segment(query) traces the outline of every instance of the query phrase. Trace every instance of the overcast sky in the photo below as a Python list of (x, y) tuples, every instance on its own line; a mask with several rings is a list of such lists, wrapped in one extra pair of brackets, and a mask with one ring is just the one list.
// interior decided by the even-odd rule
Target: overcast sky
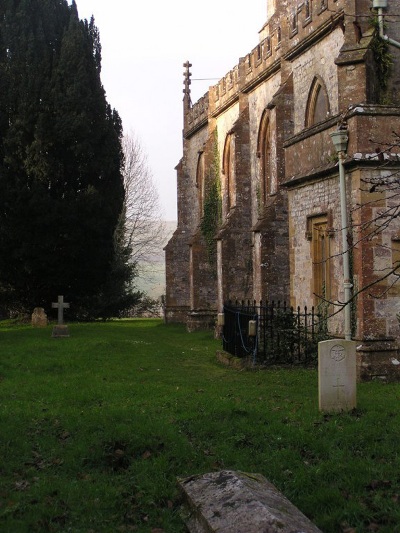
[[(134, 132), (139, 139), (146, 154), (159, 194), (165, 220), (176, 220), (176, 173), (174, 169), (182, 155), (182, 133), (183, 63), (188, 59), (192, 64), (192, 102), (196, 100), (238, 63), (238, 59), (252, 50), (258, 43), (258, 33), (266, 19), (266, 0), (248, 0), (238, 9), (231, 0), (76, 0), (80, 19), (90, 18), (92, 14), (99, 29), (102, 48), (102, 80), (110, 105), (118, 110), (123, 122), (125, 132)], [(196, 78), (212, 78), (208, 81), (195, 81)]]

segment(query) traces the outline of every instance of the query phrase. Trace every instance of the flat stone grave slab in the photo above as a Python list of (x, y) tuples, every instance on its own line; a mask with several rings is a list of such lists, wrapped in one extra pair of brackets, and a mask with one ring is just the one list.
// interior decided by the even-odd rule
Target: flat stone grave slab
[(322, 532), (303, 514), (272, 484), (262, 475), (231, 471), (221, 471), (177, 480), (185, 499), (185, 521), (190, 533), (318, 533)]

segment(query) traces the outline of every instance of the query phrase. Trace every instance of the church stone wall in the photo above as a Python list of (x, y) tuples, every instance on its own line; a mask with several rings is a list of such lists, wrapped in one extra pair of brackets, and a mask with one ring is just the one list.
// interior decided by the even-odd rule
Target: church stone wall
[[(317, 240), (310, 233), (310, 220), (321, 215), (329, 239), (331, 270), (330, 289), (333, 302), (343, 300), (343, 279), (338, 159), (330, 134), (340, 126), (348, 130), (349, 141), (344, 163), (351, 217), (356, 228), (389, 205), (389, 199), (379, 200), (375, 207), (369, 204), (368, 192), (362, 191), (363, 177), (380, 173), (377, 145), (390, 138), (393, 130), (400, 132), (400, 52), (392, 48), (393, 67), (387, 90), (382, 88), (377, 59), (373, 53), (374, 28), (371, 24), (371, 0), (315, 0), (311, 2), (281, 0), (268, 3), (268, 19), (260, 32), (260, 42), (229, 72), (194, 105), (190, 102), (189, 74), (185, 80), (183, 156), (178, 168), (178, 228), (167, 247), (167, 295), (166, 316), (185, 317), (192, 330), (203, 322), (209, 325), (212, 314), (227, 298), (256, 299), (290, 298), (292, 304), (310, 307), (318, 301), (313, 294), (318, 281), (313, 256)], [(400, 304), (400, 289), (391, 285), (390, 277), (376, 285), (384, 290), (382, 299), (372, 298), (366, 290), (357, 297), (357, 313), (353, 331), (362, 348), (359, 354), (360, 376), (384, 375), (388, 354), (395, 353), (390, 335), (399, 335), (396, 313)], [(223, 217), (214, 233), (215, 263), (207, 263), (207, 245), (200, 229), (199, 190), (196, 186), (196, 172), (199, 153), (203, 152), (207, 176), (216, 160), (213, 144), (215, 130), (218, 136), (219, 166), (221, 172)], [(385, 268), (400, 260), (400, 230), (384, 230), (376, 239), (362, 239), (352, 251), (352, 263), (358, 288), (375, 281)], [(319, 80), (330, 104), (325, 118), (319, 114), (324, 107), (324, 98), (319, 100), (318, 113), (311, 112), (308, 105), (314, 79)], [(393, 38), (400, 39), (397, 17), (400, 10), (400, 0), (389, 0), (386, 31)], [(228, 195), (227, 175), (223, 175), (225, 142), (230, 136), (233, 158), (231, 172), (235, 194)], [(330, 334), (342, 336), (344, 318), (339, 313), (329, 320)], [(395, 155), (389, 162), (396, 173), (400, 169)], [(355, 207), (364, 202), (366, 206), (362, 214)], [(263, 116), (270, 118), (271, 134)]]
[(218, 150), (220, 158), (220, 169), (222, 169), (223, 163), (222, 159), (223, 157), (224, 149), (226, 138), (228, 134), (232, 129), (239, 116), (239, 104), (240, 103), (236, 102), (223, 113), (217, 116), (215, 120), (217, 130), (218, 138)]
[(354, 269), (357, 288), (369, 286), (369, 290), (361, 292), (357, 298), (357, 313), (358, 337), (368, 340), (398, 337), (400, 332), (397, 316), (400, 310), (400, 288), (394, 275), (386, 276), (400, 258), (400, 221), (396, 218), (386, 227), (374, 234), (374, 219), (379, 225), (381, 214), (391, 209), (398, 210), (398, 199), (388, 190), (379, 190), (375, 192), (370, 192), (371, 187), (370, 183), (377, 179), (377, 175), (389, 177), (399, 173), (400, 169), (380, 170), (376, 168), (365, 168), (361, 165), (354, 174), (353, 197), (353, 206), (362, 206), (352, 208), (352, 216), (354, 239), (357, 244), (354, 249)]
[(262, 84), (249, 93), (248, 97), (249, 105), (249, 118), (250, 140), (250, 170), (252, 177), (252, 200), (251, 205), (253, 206), (252, 213), (252, 224), (255, 225), (259, 216), (258, 201), (258, 177), (260, 173), (260, 158), (258, 152), (258, 138), (262, 116), (269, 103), (272, 101), (274, 95), (278, 90), (280, 86), (281, 80), (280, 72), (278, 72), (270, 78), (267, 83)]
[[(339, 182), (338, 175), (327, 179), (312, 181), (289, 192), (289, 207), (290, 217), (289, 221), (290, 247), (291, 305), (303, 307), (317, 304), (317, 300), (313, 296), (313, 265), (308, 223), (309, 218), (327, 214), (330, 219), (332, 229), (336, 228), (330, 237), (331, 269), (331, 293), (337, 297), (341, 290), (340, 277), (342, 270), (342, 260), (340, 256), (341, 242), (341, 233), (336, 229), (341, 228), (339, 194)], [(339, 323), (343, 318), (336, 316), (329, 321), (329, 330), (333, 333), (339, 333)]]
[(203, 127), (196, 135), (189, 138), (185, 143), (184, 159), (185, 179), (185, 197), (181, 204), (184, 215), (183, 215), (185, 227), (187, 231), (194, 232), (199, 225), (201, 216), (199, 209), (199, 192), (196, 182), (197, 168), (200, 155), (204, 150), (209, 134), (207, 127)]
[(329, 95), (330, 115), (335, 115), (339, 112), (338, 105), (338, 85), (337, 70), (334, 60), (339, 54), (340, 49), (344, 42), (344, 38), (342, 30), (338, 28), (324, 39), (305, 52), (299, 57), (294, 60), (292, 65), (293, 73), (294, 95), (296, 103), (294, 111), (294, 132), (297, 133), (303, 130), (305, 126), (306, 110), (308, 97), (313, 80), (317, 76), (321, 79), (325, 86), (327, 94)]

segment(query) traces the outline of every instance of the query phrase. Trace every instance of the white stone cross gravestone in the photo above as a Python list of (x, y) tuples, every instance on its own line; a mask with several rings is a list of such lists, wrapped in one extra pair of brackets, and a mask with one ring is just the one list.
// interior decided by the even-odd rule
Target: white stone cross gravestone
[(58, 300), (57, 303), (52, 303), (52, 308), (58, 308), (58, 324), (53, 328), (52, 337), (69, 337), (69, 333), (68, 328), (63, 322), (63, 315), (64, 309), (69, 308), (71, 304), (64, 302), (64, 296), (58, 296)]
[(63, 310), (70, 307), (70, 304), (64, 302), (64, 297), (62, 296), (58, 296), (58, 302), (56, 303), (52, 303), (52, 308), (57, 308), (58, 310), (58, 325), (63, 325)]
[(333, 412), (350, 411), (356, 407), (356, 342), (338, 339), (319, 342), (318, 353), (319, 400), (319, 407), (320, 411)]

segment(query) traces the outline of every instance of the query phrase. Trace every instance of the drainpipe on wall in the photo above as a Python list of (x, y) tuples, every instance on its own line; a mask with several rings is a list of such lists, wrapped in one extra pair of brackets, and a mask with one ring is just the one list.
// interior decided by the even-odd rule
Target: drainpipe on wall
[(343, 272), (344, 302), (344, 336), (346, 341), (351, 340), (351, 290), (353, 286), (351, 282), (350, 275), (349, 247), (348, 234), (348, 228), (347, 205), (346, 194), (345, 173), (343, 161), (347, 148), (349, 138), (347, 129), (340, 129), (330, 134), (338, 155), (339, 173), (339, 181), (340, 195), (342, 246)]
[(373, 0), (373, 8), (378, 10), (379, 35), (381, 39), (395, 47), (400, 48), (400, 43), (396, 41), (385, 35), (384, 30), (384, 20), (383, 9), (388, 9), (388, 0)]

